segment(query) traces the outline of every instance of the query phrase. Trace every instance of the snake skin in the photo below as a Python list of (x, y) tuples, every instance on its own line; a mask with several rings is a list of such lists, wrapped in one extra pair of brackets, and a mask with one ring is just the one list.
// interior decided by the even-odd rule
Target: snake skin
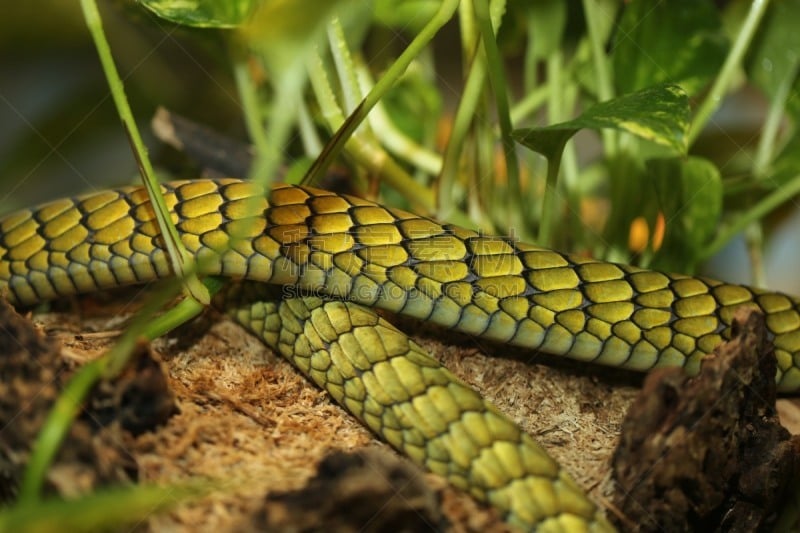
[[(659, 366), (680, 366), (696, 374), (701, 358), (729, 335), (733, 311), (742, 304), (763, 310), (778, 359), (777, 383), (782, 392), (800, 389), (800, 301), (785, 295), (702, 278), (662, 273), (572, 256), (505, 238), (488, 236), (352, 197), (304, 187), (278, 186), (267, 197), (252, 184), (231, 179), (175, 182), (164, 186), (166, 200), (186, 248), (201, 262), (201, 272), (296, 287), (409, 316), (482, 337), (584, 361), (643, 371)], [(6, 287), (11, 303), (24, 304), (171, 276), (171, 270), (145, 190), (129, 187), (55, 202), (6, 216), (0, 223), (0, 287)], [(232, 231), (243, 237), (228, 247)], [(246, 218), (248, 204), (255, 207), (255, 216)]]
[[(590, 362), (643, 371), (659, 366), (681, 366), (691, 373), (697, 372), (701, 358), (728, 336), (734, 309), (745, 304), (763, 310), (778, 359), (777, 383), (783, 392), (800, 389), (800, 301), (787, 296), (707, 279), (661, 273), (572, 256), (501, 237), (491, 237), (363, 200), (305, 187), (277, 186), (268, 195), (251, 183), (232, 179), (172, 182), (162, 188), (185, 247), (197, 258), (200, 272), (285, 286), (296, 296), (280, 301), (234, 300), (233, 315), (279, 351), (369, 427), (412, 458), (501, 510), (510, 522), (529, 529), (576, 531), (610, 529), (568, 476), (527, 435), (366, 307), (380, 308), (478, 336)], [(27, 305), (63, 296), (155, 280), (172, 275), (155, 217), (143, 188), (129, 187), (58, 201), (0, 218), (0, 288), (14, 304)]]
[(498, 509), (508, 523), (524, 530), (554, 531), (613, 531), (596, 507), (570, 477), (535, 441), (479, 394), (459, 380), (419, 346), (369, 308), (347, 301), (331, 301), (316, 297), (286, 297), (285, 292), (263, 284), (235, 285), (219, 298), (230, 315), (262, 339), (373, 431), (416, 463), (446, 478), (455, 486)]

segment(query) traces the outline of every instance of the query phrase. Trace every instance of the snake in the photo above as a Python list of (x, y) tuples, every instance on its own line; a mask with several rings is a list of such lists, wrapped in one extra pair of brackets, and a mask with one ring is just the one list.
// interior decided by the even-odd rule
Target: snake
[[(240, 281), (218, 297), (229, 314), (284, 357), (358, 419), (401, 453), (498, 510), (508, 523), (526, 531), (610, 531), (614, 528), (568, 473), (533, 438), (384, 318), (386, 311), (486, 339), (592, 363), (644, 372), (657, 367), (678, 366), (695, 375), (704, 357), (730, 335), (734, 311), (743, 304), (763, 311), (777, 359), (776, 384), (783, 393), (800, 390), (800, 300), (783, 294), (694, 276), (664, 273), (562, 253), (506, 237), (490, 236), (359, 198), (303, 186), (276, 185), (265, 188), (243, 180), (232, 178), (177, 181), (161, 184), (163, 195), (183, 245), (196, 259), (200, 275), (218, 275)], [(0, 217), (0, 291), (13, 305), (28, 306), (61, 297), (149, 282), (174, 276), (151, 202), (143, 187), (129, 186), (58, 200)]]

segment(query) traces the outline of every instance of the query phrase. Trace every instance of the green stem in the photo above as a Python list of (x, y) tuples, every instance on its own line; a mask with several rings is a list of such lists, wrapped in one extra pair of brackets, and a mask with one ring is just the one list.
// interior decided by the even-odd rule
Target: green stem
[[(541, 201), (539, 228), (537, 243), (543, 246), (548, 246), (551, 242), (552, 237), (551, 230), (556, 221), (552, 219), (560, 210), (554, 209), (554, 204), (557, 200), (558, 177), (564, 145), (555, 160), (548, 159), (546, 183), (542, 199), (530, 198), (531, 201)], [(555, 51), (547, 58), (547, 84), (550, 88), (547, 104), (548, 122), (552, 125), (563, 120), (563, 101), (562, 76), (563, 72), (562, 63), (562, 55), (560, 51)], [(537, 194), (536, 187), (531, 187), (530, 194)]]
[(210, 303), (210, 296), (196, 276), (190, 273), (193, 269), (193, 257), (185, 248), (171, 219), (157, 180), (126, 97), (123, 84), (115, 65), (103, 29), (100, 15), (94, 0), (81, 0), (81, 5), (86, 23), (92, 37), (108, 82), (110, 90), (123, 126), (131, 142), (143, 182), (147, 190), (175, 274), (182, 281), (188, 295), (206, 304)]
[(314, 182), (326, 172), (332, 162), (339, 154), (347, 141), (369, 112), (403, 74), (414, 59), (433, 38), (442, 26), (450, 20), (459, 4), (459, 0), (444, 0), (437, 12), (379, 80), (375, 86), (348, 118), (336, 133), (326, 149), (311, 167), (307, 176), (309, 182)]
[[(400, 192), (417, 208), (427, 213), (432, 213), (435, 205), (432, 192), (417, 182), (383, 150), (375, 143), (358, 136), (350, 136), (345, 142), (347, 153), (358, 163), (376, 174), (380, 174), (386, 183)], [(323, 113), (323, 117), (332, 130), (337, 130), (336, 137), (342, 133), (343, 124), (347, 123), (336, 100), (326, 74), (321, 58), (317, 56), (314, 62), (310, 62), (307, 68), (312, 89)], [(306, 184), (313, 184), (313, 166), (302, 180)], [(315, 164), (319, 162), (332, 147), (332, 141), (325, 148)], [(353, 115), (347, 119), (351, 120)]]
[[(275, 91), (265, 135), (266, 139), (264, 149), (258, 151), (249, 177), (253, 182), (267, 190), (269, 185), (276, 175), (282, 160), (282, 151), (290, 136), (296, 117), (296, 111), (302, 99), (303, 89), (306, 80), (304, 67), (298, 62), (287, 67), (275, 81), (274, 87)], [(257, 205), (258, 199), (253, 198), (252, 206)], [(239, 236), (233, 236), (232, 242), (236, 242)]]
[(106, 363), (106, 359), (98, 359), (83, 366), (68, 383), (59, 396), (47, 417), (41, 430), (38, 434), (21, 484), (18, 502), (21, 506), (33, 504), (38, 500), (46, 475), (47, 471), (80, 409), (84, 399), (95, 383), (101, 378)]
[(564, 150), (563, 147), (556, 151), (552, 157), (547, 159), (547, 177), (542, 206), (541, 220), (539, 228), (537, 243), (542, 246), (548, 246), (552, 239), (553, 215), (558, 212), (555, 208), (557, 192), (558, 177), (562, 155)]
[(344, 32), (338, 17), (334, 17), (328, 27), (328, 35), (331, 54), (339, 78), (346, 109), (351, 110), (355, 109), (362, 97), (355, 66), (345, 37)]
[(741, 232), (753, 222), (761, 219), (773, 210), (787, 201), (796, 195), (800, 193), (800, 175), (798, 175), (775, 191), (763, 198), (754, 206), (746, 212), (736, 218), (736, 220), (721, 233), (717, 237), (714, 241), (701, 252), (699, 259), (701, 261), (706, 260), (718, 253), (730, 240)]
[[(152, 340), (164, 334), (199, 314), (206, 307), (195, 299), (187, 298), (153, 321), (152, 316), (172, 298), (177, 291), (167, 289), (156, 292), (137, 314), (133, 322), (106, 355), (83, 366), (69, 381), (57, 399), (35, 441), (21, 486), (19, 500), (20, 504), (29, 504), (38, 500), (48, 470), (84, 401), (97, 381), (103, 378), (112, 378), (120, 373), (127, 364), (138, 342), (142, 338)], [(205, 292), (212, 294), (221, 289), (225, 282), (223, 278), (208, 278), (203, 281)]]
[[(526, 29), (527, 37), (526, 48), (523, 61), (523, 92), (527, 96), (523, 97), (523, 101), (528, 98), (535, 89), (539, 89), (538, 68), (540, 57), (536, 54), (538, 36), (538, 32), (535, 18), (531, 16), (528, 20)], [(514, 118), (515, 110), (512, 108), (512, 122), (519, 123)], [(522, 102), (520, 102), (514, 108), (518, 108)]]
[(333, 130), (339, 129), (345, 120), (344, 114), (334, 94), (326, 72), (325, 66), (322, 59), (319, 54), (314, 54), (307, 65), (310, 83), (323, 118), (329, 127)]
[(36, 532), (134, 530), (154, 514), (168, 510), (180, 504), (206, 496), (220, 487), (207, 481), (191, 481), (186, 484), (173, 481), (166, 485), (132, 485), (117, 487), (104, 487), (100, 490), (73, 498), (65, 499), (58, 497), (52, 497), (32, 505), (19, 504), (5, 507), (0, 511), (0, 531)]
[[(482, 95), (487, 72), (487, 63), (484, 56), (480, 55), (476, 44), (476, 49), (464, 55), (472, 59), (466, 78), (465, 86), (458, 105), (443, 159), (441, 171), (437, 180), (438, 200), (437, 218), (458, 222), (453, 216), (461, 212), (456, 204), (456, 187), (465, 141), (470, 130), (478, 131), (477, 122), (478, 108)], [(481, 180), (488, 185), (484, 188), (492, 193), (488, 195), (480, 194), (480, 201), (475, 201), (472, 195), (468, 195), (468, 202), (471, 219), (479, 222), (484, 229), (493, 228), (493, 223), (485, 214), (485, 205), (491, 206), (496, 195), (496, 189), (490, 186), (493, 181)], [(459, 11), (463, 20), (469, 20), (472, 29), (476, 16), (472, 4), (464, 2)], [(492, 23), (500, 21), (500, 12), (490, 7)], [(472, 175), (469, 186), (473, 185), (478, 176)], [(476, 142), (483, 143), (485, 137), (477, 137)], [(484, 186), (477, 189), (483, 193)], [(475, 157), (476, 161), (481, 161), (481, 157)], [(482, 203), (484, 207), (478, 207)], [(487, 144), (482, 145), (485, 149)]]
[(796, 58), (777, 88), (766, 116), (753, 163), (753, 175), (757, 178), (764, 178), (775, 153), (776, 140), (784, 114), (785, 107), (800, 68), (800, 59)]
[[(508, 88), (503, 70), (503, 62), (498, 47), (487, 0), (472, 0), (480, 28), (488, 69), (489, 79), (492, 86), (495, 98), (495, 103), (501, 134), (501, 142), (503, 147), (510, 195), (517, 207), (516, 212), (520, 213), (522, 199), (519, 172), (519, 164), (516, 154), (516, 143), (511, 135), (512, 130), (507, 93)], [(500, 2), (498, 9), (502, 9), (504, 3)]]
[(441, 172), (437, 181), (439, 193), (437, 197), (438, 201), (437, 217), (445, 221), (457, 208), (455, 203), (454, 192), (460, 165), (460, 158), (463, 151), (463, 146), (475, 114), (481, 95), (486, 75), (486, 64), (476, 57), (469, 72), (453, 121), (450, 135), (444, 152)]
[(510, 111), (511, 122), (518, 125), (523, 120), (538, 110), (549, 98), (551, 89), (549, 84), (544, 84), (527, 93), (520, 101), (513, 105)]
[[(557, 157), (548, 160), (546, 185), (541, 203), (540, 225), (537, 243), (543, 246), (553, 246), (553, 228), (557, 227), (559, 215), (563, 211), (559, 208), (559, 174), (563, 163), (564, 186), (561, 190), (566, 190), (569, 210), (571, 218), (569, 226), (576, 239), (580, 242), (583, 228), (577, 215), (579, 211), (578, 174), (578, 167), (574, 144), (567, 141), (558, 152)], [(547, 84), (550, 88), (548, 102), (548, 121), (553, 124), (565, 120), (573, 107), (577, 92), (575, 87), (564, 82), (564, 73), (563, 56), (561, 51), (556, 51), (547, 58)], [(531, 201), (538, 201), (532, 197)]]
[(263, 112), (259, 100), (256, 86), (250, 73), (247, 54), (244, 48), (236, 45), (232, 50), (231, 56), (234, 77), (242, 107), (243, 115), (248, 134), (255, 148), (257, 154), (266, 152), (270, 147), (265, 133)]
[(472, 3), (468, 2), (461, 2), (458, 9), (459, 21), (459, 32), (461, 39), (462, 56), (464, 74), (470, 71), (478, 46), (479, 31), (476, 27), (475, 14)]
[[(436, 153), (422, 146), (399, 130), (386, 111), (382, 102), (379, 102), (370, 114), (368, 119), (375, 136), (389, 151), (412, 164), (415, 168), (419, 169), (430, 175), (436, 175), (441, 171), (442, 163), (441, 157)], [(364, 91), (370, 90), (374, 82), (370, 77), (368, 70), (361, 64), (358, 69), (359, 77)]]
[[(606, 55), (605, 44), (602, 40), (599, 17), (602, 16), (595, 0), (583, 0), (583, 5), (591, 48), (598, 91), (598, 100), (602, 102), (612, 99), (614, 95), (612, 76), (610, 70), (610, 63)], [(611, 155), (616, 152), (617, 135), (612, 129), (603, 129), (601, 133), (603, 137), (606, 154)]]
[[(142, 336), (149, 340), (153, 340), (166, 334), (200, 314), (206, 308), (195, 301), (191, 299), (183, 299), (176, 305), (154, 319), (148, 320), (142, 332)], [(208, 277), (203, 279), (203, 282), (210, 294), (214, 295), (220, 291), (225, 285), (229, 283), (228, 279), (220, 277)]]
[(298, 108), (298, 127), (305, 154), (310, 158), (316, 158), (323, 149), (323, 145), (305, 101), (301, 101)]
[(692, 122), (688, 136), (688, 146), (692, 145), (714, 112), (719, 107), (733, 80), (734, 76), (768, 6), (770, 0), (755, 0), (751, 2), (749, 12), (723, 65), (709, 92), (698, 109)]

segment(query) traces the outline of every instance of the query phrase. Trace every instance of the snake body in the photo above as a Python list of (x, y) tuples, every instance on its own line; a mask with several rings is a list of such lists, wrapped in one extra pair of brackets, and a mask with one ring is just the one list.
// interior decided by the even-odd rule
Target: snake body
[(415, 343), (369, 308), (351, 302), (312, 297), (285, 298), (265, 285), (236, 285), (223, 297), (229, 313), (278, 352), (367, 426), (414, 462), (447, 479), (453, 484), (501, 511), (508, 522), (524, 530), (571, 532), (612, 530), (594, 505), (565, 471), (528, 435), (474, 390), (459, 380)]
[[(778, 359), (777, 383), (782, 392), (800, 389), (800, 301), (785, 295), (696, 277), (661, 273), (573, 256), (505, 238), (488, 236), (356, 198), (299, 186), (277, 186), (268, 193), (248, 182), (231, 179), (172, 182), (162, 189), (183, 243), (199, 262), (202, 273), (283, 286), (282, 300), (253, 301), (232, 297), (231, 314), (274, 347), (372, 429), (410, 457), (502, 510), (510, 522), (526, 528), (603, 530), (608, 527), (594, 507), (562, 470), (530, 438), (369, 309), (373, 307), (431, 322), (480, 337), (591, 362), (642, 371), (661, 366), (682, 366), (691, 374), (720, 341), (729, 337), (733, 311), (742, 304), (763, 310)], [(0, 221), (0, 288), (14, 304), (27, 305), (64, 296), (169, 277), (172, 273), (151, 205), (143, 188), (127, 187), (54, 202), (8, 215)]]

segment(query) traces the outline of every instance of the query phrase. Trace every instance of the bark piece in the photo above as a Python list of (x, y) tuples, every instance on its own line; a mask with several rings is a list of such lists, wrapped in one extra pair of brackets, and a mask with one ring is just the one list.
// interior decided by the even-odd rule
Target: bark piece
[(680, 369), (656, 370), (649, 375), (637, 400), (631, 407), (623, 424), (620, 442), (613, 456), (613, 476), (618, 486), (614, 502), (624, 515), (623, 528), (641, 531), (701, 530), (752, 531), (768, 526), (782, 500), (789, 481), (798, 473), (798, 444), (779, 423), (775, 410), (776, 392), (774, 380), (776, 363), (772, 345), (768, 340), (763, 315), (751, 309), (740, 309), (735, 314), (732, 340), (720, 346), (704, 361), (699, 376), (690, 378)]
[[(88, 398), (89, 407), (73, 422), (46, 476), (46, 492), (68, 497), (87, 493), (99, 487), (138, 479), (138, 464), (129, 452), (130, 436), (125, 430), (140, 433), (162, 422), (175, 411), (175, 403), (162, 367), (147, 352), (116, 379), (98, 384)], [(28, 320), (20, 316), (4, 299), (0, 298), (0, 424), (0, 502), (9, 503), (16, 498), (21, 476), (28, 461), (31, 449), (48, 415), (74, 370), (73, 365), (62, 358), (58, 345), (42, 336)]]
[(341, 532), (416, 531), (443, 530), (445, 524), (436, 492), (426, 485), (421, 470), (392, 454), (375, 450), (354, 453), (336, 452), (329, 455), (319, 464), (317, 474), (301, 490), (269, 494), (264, 507), (257, 519), (257, 528), (269, 531), (334, 531)]
[(89, 404), (85, 410), (82, 418), (100, 427), (105, 427), (117, 422), (125, 430), (136, 436), (155, 429), (166, 422), (171, 416), (179, 412), (173, 392), (170, 388), (165, 368), (146, 344), (136, 348), (140, 351), (133, 356), (133, 360), (120, 375), (111, 380), (102, 380), (93, 389)]

